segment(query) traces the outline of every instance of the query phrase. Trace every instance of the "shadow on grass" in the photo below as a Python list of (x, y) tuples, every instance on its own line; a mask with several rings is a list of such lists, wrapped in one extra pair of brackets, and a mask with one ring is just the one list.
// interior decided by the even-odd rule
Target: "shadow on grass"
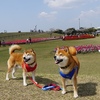
[(36, 76), (36, 81), (40, 84), (45, 84), (43, 85), (52, 83), (59, 84), (57, 82), (51, 79), (42, 77), (43, 76)]
[(97, 94), (96, 91), (96, 89), (97, 83), (88, 82), (90, 83), (79, 84), (78, 86), (78, 90), (79, 96), (83, 97), (86, 96), (92, 96)]
[[(43, 76), (36, 76), (35, 78), (38, 83), (41, 84), (47, 85), (48, 84), (54, 83), (55, 84), (59, 84), (57, 82), (51, 79), (42, 77)], [(23, 78), (21, 77), (19, 77), (15, 79), (11, 79), (14, 80), (23, 80)], [(27, 85), (32, 85), (34, 83), (31, 83)], [(28, 76), (27, 79), (28, 80), (30, 80)]]

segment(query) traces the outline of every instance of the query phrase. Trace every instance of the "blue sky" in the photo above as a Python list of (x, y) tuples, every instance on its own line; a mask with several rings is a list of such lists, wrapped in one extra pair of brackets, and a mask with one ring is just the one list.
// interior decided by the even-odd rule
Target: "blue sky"
[[(60, 29), (65, 30), (68, 28), (75, 27), (73, 28), (78, 29), (79, 27), (79, 22), (80, 22), (80, 26), (83, 27), (89, 28), (90, 27), (100, 27), (100, 0), (0, 0), (0, 32), (4, 32), (5, 29), (8, 32), (15, 32), (19, 31), (28, 32), (32, 29), (33, 31), (35, 27), (37, 24), (37, 30), (40, 29), (46, 31), (53, 29)], [(80, 18), (80, 21), (79, 20)]]

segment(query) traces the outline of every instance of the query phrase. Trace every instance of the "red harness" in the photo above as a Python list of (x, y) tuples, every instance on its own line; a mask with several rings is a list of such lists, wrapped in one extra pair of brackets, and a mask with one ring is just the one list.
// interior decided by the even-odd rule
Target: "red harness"
[(31, 72), (35, 70), (37, 66), (37, 65), (36, 63), (34, 67), (30, 67), (29, 65), (24, 62), (23, 61), (22, 66), (25, 70), (26, 69), (27, 72)]

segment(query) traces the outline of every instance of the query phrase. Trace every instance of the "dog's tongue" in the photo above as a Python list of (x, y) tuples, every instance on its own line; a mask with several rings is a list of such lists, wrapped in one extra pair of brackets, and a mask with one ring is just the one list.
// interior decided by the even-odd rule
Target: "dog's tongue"
[(63, 61), (63, 59), (59, 59), (61, 60), (56, 60), (55, 63), (57, 64)]
[(55, 64), (58, 64), (58, 61), (55, 61)]

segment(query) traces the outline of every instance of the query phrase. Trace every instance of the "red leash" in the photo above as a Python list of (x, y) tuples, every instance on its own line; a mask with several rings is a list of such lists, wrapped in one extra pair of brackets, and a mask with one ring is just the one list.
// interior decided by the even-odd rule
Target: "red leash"
[(34, 81), (31, 77), (29, 77), (33, 84), (34, 84), (39, 88), (40, 88), (45, 91), (48, 90), (52, 90), (57, 91), (61, 90), (60, 86), (58, 86), (55, 84), (51, 84), (44, 86), (39, 85), (38, 83)]
[(40, 88), (44, 87), (40, 85), (36, 82), (29, 76), (30, 79), (32, 83), (36, 85), (36, 86)]

